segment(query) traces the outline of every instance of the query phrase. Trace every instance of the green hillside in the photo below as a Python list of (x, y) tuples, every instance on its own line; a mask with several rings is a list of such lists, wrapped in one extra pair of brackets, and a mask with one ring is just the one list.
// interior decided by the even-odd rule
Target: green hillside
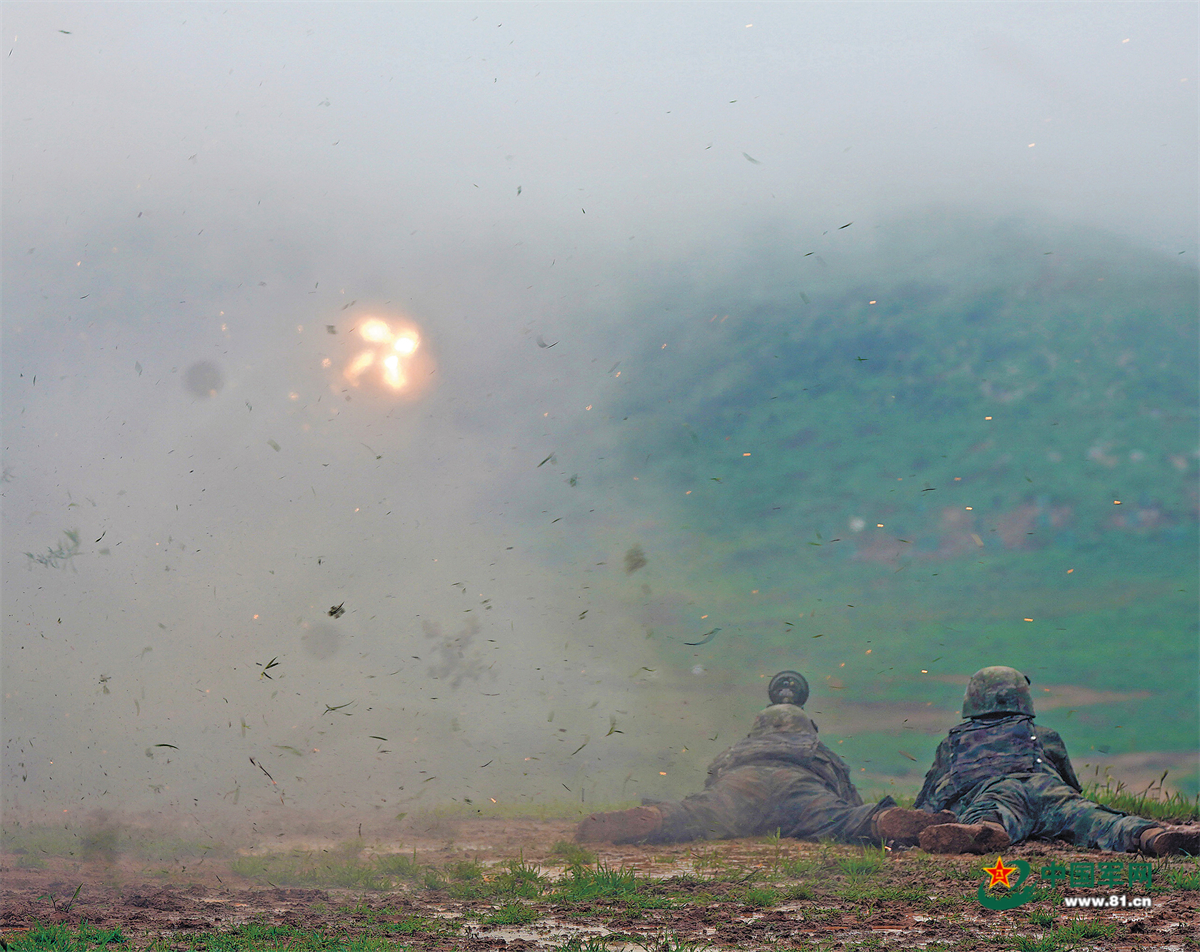
[[(950, 222), (920, 230), (899, 228), (853, 259), (775, 233), (712, 275), (699, 272), (665, 278), (630, 304), (646, 318), (608, 411), (612, 424), (611, 468), (596, 476), (605, 491), (623, 493), (643, 516), (635, 538), (654, 567), (655, 630), (669, 661), (736, 669), (805, 666), (820, 679), (830, 671), (872, 700), (933, 699), (951, 707), (963, 688), (919, 678), (921, 668), (960, 674), (996, 662), (1021, 666), (1041, 682), (1149, 697), (1059, 712), (1050, 718), (1075, 752), (1197, 749), (1197, 353), (1197, 274), (1194, 268), (1093, 234), (1036, 235), (1014, 226)], [(915, 769), (888, 744), (865, 735), (854, 740), (854, 754), (894, 773)], [(707, 646), (683, 646), (710, 625), (723, 629)], [(936, 738), (911, 749), (923, 772)], [(709, 619), (696, 627), (698, 602)]]
[[(725, 288), (670, 291), (671, 304), (646, 303), (657, 318), (615, 407), (623, 422), (621, 445), (631, 463), (649, 458), (650, 478), (668, 501), (680, 504), (678, 487), (692, 488), (688, 523), (767, 556), (791, 549), (797, 530), (829, 539), (846, 533), (856, 516), (923, 551), (960, 543), (947, 538), (945, 507), (974, 507), (953, 526), (983, 537), (985, 547), (1012, 549), (1093, 543), (1109, 531), (1170, 533), (1195, 524), (1197, 459), (1197, 289), (1196, 270), (1127, 249), (1079, 248), (1079, 241), (1048, 255), (1040, 243), (1013, 233), (960, 233), (939, 236), (953, 252), (915, 254), (908, 267), (890, 263), (824, 292), (802, 290), (803, 246), (754, 261)], [(853, 541), (863, 559), (890, 547), (867, 534)], [(883, 247), (877, 257), (889, 262), (897, 251)]]

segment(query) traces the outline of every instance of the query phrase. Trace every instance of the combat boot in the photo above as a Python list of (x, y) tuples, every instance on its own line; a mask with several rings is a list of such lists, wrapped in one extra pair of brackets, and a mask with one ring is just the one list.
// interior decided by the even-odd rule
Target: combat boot
[(662, 826), (662, 813), (656, 806), (642, 806), (623, 811), (593, 814), (582, 821), (578, 826), (575, 838), (579, 843), (598, 842), (610, 842), (615, 844), (636, 843), (644, 840), (660, 830)]
[(1002, 826), (993, 822), (984, 822), (976, 824), (951, 823), (926, 827), (919, 835), (919, 842), (922, 849), (931, 853), (972, 853), (981, 854), (999, 851), (1011, 845), (1011, 840)]
[(954, 823), (956, 818), (952, 812), (946, 811), (935, 813), (897, 807), (893, 807), (882, 811), (873, 817), (871, 823), (871, 832), (875, 840), (899, 846), (914, 846), (918, 844), (920, 833), (927, 827)]
[(1172, 827), (1152, 827), (1142, 832), (1139, 845), (1141, 852), (1154, 856), (1162, 856), (1183, 854), (1200, 855), (1200, 827), (1170, 826)]

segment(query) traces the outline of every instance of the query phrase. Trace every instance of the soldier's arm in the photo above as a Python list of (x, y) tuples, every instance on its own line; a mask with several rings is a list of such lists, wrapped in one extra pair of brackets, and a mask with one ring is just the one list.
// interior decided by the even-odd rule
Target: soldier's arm
[(1064, 743), (1060, 735), (1052, 729), (1038, 727), (1036, 731), (1039, 741), (1049, 760), (1067, 783), (1077, 791), (1082, 792), (1082, 788), (1071, 763)]
[(935, 760), (927, 774), (922, 788), (914, 804), (915, 809), (936, 812), (946, 805), (935, 803), (934, 794), (936, 786), (943, 776), (948, 768), (949, 750), (949, 738), (940, 743), (935, 754)]

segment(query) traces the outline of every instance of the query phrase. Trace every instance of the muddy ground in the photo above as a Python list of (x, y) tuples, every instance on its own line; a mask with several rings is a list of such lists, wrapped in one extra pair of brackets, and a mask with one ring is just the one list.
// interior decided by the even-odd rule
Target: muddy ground
[[(384, 841), (351, 844), (310, 834), (303, 841), (276, 835), (268, 843), (225, 853), (154, 861), (118, 853), (66, 856), (10, 852), (1, 856), (0, 935), (9, 946), (36, 948), (30, 929), (55, 924), (117, 929), (133, 948), (197, 949), (212, 946), (211, 934), (236, 930), (286, 946), (295, 930), (316, 930), (339, 944), (366, 937), (386, 937), (398, 947), (426, 950), (550, 949), (603, 937), (612, 949), (810, 949), (1149, 949), (1200, 950), (1200, 865), (1188, 858), (1154, 861), (1152, 887), (1116, 890), (1062, 886), (1009, 911), (984, 909), (976, 895), (982, 867), (996, 857), (930, 857), (918, 850), (890, 850), (877, 870), (868, 869), (879, 851), (797, 841), (739, 840), (670, 846), (602, 846), (594, 850), (599, 864), (649, 877), (638, 886), (638, 900), (602, 897), (587, 901), (497, 895), (469, 899), (452, 874), (475, 860), (485, 868), (476, 890), (514, 863), (535, 868), (550, 880), (570, 875), (560, 842), (570, 840), (575, 825), (565, 820), (480, 819), (408, 828), (402, 854)], [(241, 875), (247, 860), (286, 856), (363, 864), (388, 855), (411, 857), (422, 868), (443, 873), (421, 882), (419, 876), (387, 890), (275, 884)], [(1036, 870), (1053, 861), (1128, 861), (1136, 857), (1032, 844), (1005, 851), (1005, 862), (1023, 858)], [(1151, 896), (1151, 909), (1066, 909), (1062, 897), (1113, 892)]]

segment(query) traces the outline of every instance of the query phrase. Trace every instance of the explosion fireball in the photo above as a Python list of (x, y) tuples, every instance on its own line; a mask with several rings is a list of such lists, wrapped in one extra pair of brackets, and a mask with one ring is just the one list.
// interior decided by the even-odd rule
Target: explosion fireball
[(413, 325), (403, 324), (393, 327), (380, 318), (369, 318), (358, 329), (361, 338), (368, 346), (350, 359), (344, 371), (344, 377), (352, 386), (359, 387), (364, 382), (377, 383), (394, 392), (414, 390), (416, 383), (415, 371), (425, 368), (428, 361), (418, 354), (421, 344), (420, 334)]

